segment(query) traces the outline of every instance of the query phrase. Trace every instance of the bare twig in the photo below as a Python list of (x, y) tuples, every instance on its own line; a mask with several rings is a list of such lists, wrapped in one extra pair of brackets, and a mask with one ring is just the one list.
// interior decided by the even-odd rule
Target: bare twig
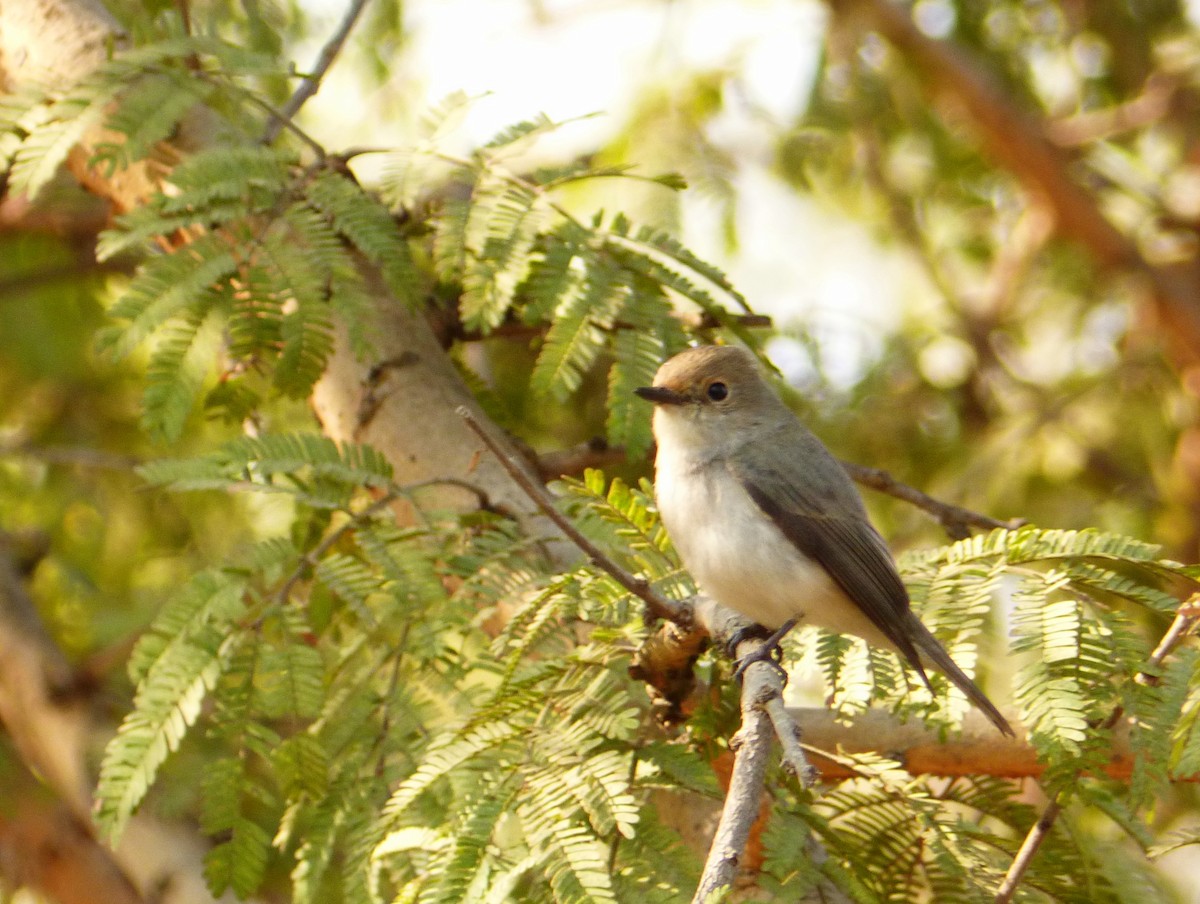
[(262, 139), (262, 144), (270, 144), (277, 138), (285, 123), (293, 119), (302, 107), (319, 89), (322, 80), (344, 45), (353, 27), (369, 0), (351, 0), (344, 17), (338, 28), (322, 49), (310, 74), (303, 79), (301, 83), (279, 112), (278, 116), (269, 122)]
[[(762, 813), (762, 793), (773, 737), (778, 737), (782, 746), (784, 767), (795, 775), (806, 788), (818, 778), (799, 743), (800, 729), (783, 705), (782, 696), (784, 681), (782, 670), (767, 662), (758, 661), (751, 664), (745, 671), (741, 697), (742, 725), (731, 744), (736, 754), (733, 771), (719, 822), (693, 902), (702, 902), (715, 892), (733, 883), (753, 827)], [(693, 606), (697, 623), (704, 626), (717, 644), (725, 648), (739, 630), (749, 624), (743, 617), (705, 597), (697, 597)], [(758, 637), (740, 641), (735, 653), (740, 658), (760, 652), (765, 642)], [(815, 861), (821, 861), (826, 854), (814, 838), (808, 851)], [(831, 900), (842, 900), (835, 888), (823, 889)]]
[(818, 772), (809, 762), (800, 743), (801, 731), (798, 725), (787, 711), (780, 693), (769, 696), (762, 705), (770, 718), (776, 734), (781, 744), (783, 766), (806, 787), (812, 786), (818, 778)]
[(914, 488), (897, 480), (884, 470), (867, 467), (842, 460), (843, 467), (857, 483), (908, 502), (928, 512), (934, 516), (952, 539), (963, 539), (971, 535), (970, 527), (989, 529), (999, 528), (1013, 530), (1026, 523), (1023, 519), (1012, 519), (1008, 521), (1001, 521), (982, 514), (937, 500)]
[(1028, 833), (994, 897), (994, 904), (1008, 904), (1012, 899), (1020, 880), (1028, 869), (1041, 845), (1048, 835), (1062, 810), (1062, 795), (1060, 791), (1048, 804), (1037, 821)]
[(1075, 147), (1110, 138), (1122, 133), (1152, 125), (1167, 116), (1181, 84), (1177, 77), (1155, 72), (1147, 81), (1143, 93), (1127, 101), (1103, 109), (1090, 111), (1051, 121), (1046, 124), (1046, 132), (1051, 141), (1062, 147)]
[[(1007, 904), (1012, 900), (1017, 887), (1062, 811), (1065, 796), (1061, 790), (1049, 802), (1036, 823), (1031, 828), (1008, 870), (994, 898), (994, 904)], [(1197, 621), (1196, 607), (1200, 594), (1195, 594), (1181, 607), (1170, 627), (1160, 640), (1148, 661), (1152, 667), (1158, 668), (1185, 637), (1191, 632)], [(1120, 720), (1124, 712), (1123, 707), (1117, 706), (1102, 724), (1102, 728), (1111, 728)], [(1143, 671), (1134, 679), (1143, 684), (1157, 683), (1158, 678)]]
[[(1200, 594), (1195, 594), (1181, 606), (1172, 623), (1163, 636), (1148, 660), (1149, 664), (1155, 667), (1161, 666), (1167, 657), (1194, 629), (1200, 616), (1197, 610), (1197, 604)], [(1157, 678), (1142, 670), (1135, 679), (1144, 684), (1158, 684)]]
[(465, 406), (460, 406), (456, 411), (502, 464), (512, 478), (547, 517), (598, 567), (602, 569), (633, 594), (643, 600), (653, 617), (686, 622), (690, 621), (690, 606), (686, 603), (667, 599), (653, 589), (649, 582), (632, 574), (615, 562), (597, 546), (585, 537), (556, 507), (553, 499), (545, 488), (531, 480), (522, 465), (491, 435)]

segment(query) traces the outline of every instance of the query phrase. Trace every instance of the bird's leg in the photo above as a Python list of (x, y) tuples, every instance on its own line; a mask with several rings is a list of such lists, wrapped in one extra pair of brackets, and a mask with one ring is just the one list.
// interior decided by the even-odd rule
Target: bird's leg
[[(761, 647), (741, 658), (738, 662), (733, 675), (735, 680), (741, 681), (747, 667), (755, 662), (767, 662), (780, 671), (786, 684), (787, 674), (779, 663), (782, 657), (781, 641), (798, 622), (799, 618), (791, 618), (767, 637)], [(728, 644), (731, 658), (736, 657), (737, 646), (743, 641), (755, 636), (762, 636), (766, 630), (763, 626), (757, 624), (739, 630)]]

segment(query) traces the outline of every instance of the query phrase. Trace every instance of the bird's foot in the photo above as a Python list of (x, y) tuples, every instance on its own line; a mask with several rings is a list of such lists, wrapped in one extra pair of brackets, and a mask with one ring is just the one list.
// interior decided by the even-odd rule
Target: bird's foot
[(781, 651), (778, 646), (772, 647), (764, 645), (743, 657), (737, 663), (733, 675), (734, 680), (740, 683), (743, 681), (745, 671), (751, 665), (758, 662), (763, 662), (769, 665), (778, 672), (784, 685), (788, 683), (789, 677), (787, 672), (779, 662)]
[(741, 628), (734, 632), (725, 647), (726, 654), (730, 659), (737, 660), (738, 656), (737, 651), (738, 647), (742, 642), (753, 639), (760, 639), (765, 641), (771, 636), (772, 632), (761, 624), (753, 623)]
[(751, 625), (736, 632), (728, 645), (731, 658), (736, 658), (738, 645), (743, 641), (757, 637), (765, 638), (763, 645), (739, 659), (732, 675), (736, 681), (741, 682), (748, 667), (755, 662), (766, 662), (779, 672), (785, 686), (788, 680), (788, 675), (781, 665), (782, 653), (781, 642), (783, 638), (797, 623), (799, 619), (791, 619), (772, 633), (768, 633), (767, 629), (761, 625)]

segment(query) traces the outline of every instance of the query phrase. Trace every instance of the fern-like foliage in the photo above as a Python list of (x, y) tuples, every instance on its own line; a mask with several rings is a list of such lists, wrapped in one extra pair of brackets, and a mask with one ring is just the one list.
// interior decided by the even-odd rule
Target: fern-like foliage
[[(210, 744), (200, 823), (214, 840), (205, 871), (214, 893), (256, 894), (272, 875), (290, 874), (295, 901), (677, 901), (690, 895), (698, 865), (655, 816), (652, 792), (719, 795), (708, 759), (725, 746), (737, 714), (733, 688), (702, 700), (685, 736), (666, 739), (649, 731), (650, 701), (627, 667), (646, 634), (638, 602), (593, 566), (552, 571), (535, 539), (488, 514), (461, 521), (425, 511), (377, 451), (309, 435), (261, 433), (191, 459), (157, 462), (140, 469), (147, 483), (176, 491), (241, 491), (287, 498), (295, 515), (287, 530), (196, 576), (170, 597), (129, 658), (135, 704), (105, 753), (97, 795), (101, 828), (117, 836), (185, 743)], [(362, 354), (377, 304), (454, 298), (457, 335), (488, 336), (509, 325), (538, 334), (530, 390), (559, 403), (571, 400), (594, 370), (607, 371), (607, 436), (637, 456), (650, 445), (649, 412), (631, 393), (689, 338), (675, 310), (681, 301), (738, 335), (731, 311), (747, 305), (727, 277), (663, 232), (617, 215), (578, 216), (563, 204), (562, 189), (585, 180), (636, 174), (582, 163), (521, 172), (517, 152), (559, 125), (541, 116), (505, 130), (466, 157), (443, 152), (443, 134), (468, 99), (451, 98), (422, 135), (390, 155), (379, 202), (331, 155), (254, 143), (255, 100), (243, 77), (270, 74), (265, 62), (211, 38), (183, 38), (120, 55), (86, 84), (7, 97), (0, 104), (0, 149), (11, 189), (36, 195), (83, 137), (102, 124), (107, 138), (87, 150), (104, 173), (138, 166), (162, 188), (101, 237), (100, 255), (136, 257), (139, 268), (118, 293), (101, 346), (116, 357), (146, 352), (145, 428), (171, 442), (198, 409), (241, 421), (271, 396), (305, 397), (343, 338)], [(1148, 666), (1156, 635), (1196, 587), (1196, 571), (1159, 559), (1154, 547), (1109, 534), (1021, 529), (978, 537), (905, 559), (914, 604), (961, 664), (1017, 709), (1041, 760), (1043, 787), (1067, 808), (1030, 875), (1031, 900), (1108, 902), (1156, 899), (1142, 856), (1149, 840), (1140, 820), (1171, 775), (1200, 773), (1200, 681), (1195, 654)], [(830, 881), (856, 900), (986, 901), (1035, 815), (1003, 781), (918, 781), (886, 757), (842, 757), (859, 776), (812, 799), (782, 779), (775, 784), (764, 880), (781, 900)], [(563, 484), (565, 509), (614, 558), (674, 598), (693, 592), (657, 519), (650, 489), (591, 473)], [(821, 669), (835, 707), (848, 716), (880, 704), (950, 731), (967, 706), (940, 676), (928, 690), (893, 656), (846, 638), (808, 633), (799, 642)], [(227, 112), (225, 141), (164, 171), (151, 165), (199, 102)], [(1115, 738), (1116, 712), (1128, 729), (1132, 777), (1126, 789), (1103, 778)], [(1103, 818), (1123, 840), (1119, 852), (1086, 843), (1073, 825)], [(395, 524), (386, 504), (402, 498), (420, 515), (410, 527)], [(1013, 670), (983, 642), (987, 635), (1009, 635)], [(815, 839), (830, 853), (823, 863), (808, 857)]]
[(251, 410), (270, 388), (292, 398), (306, 396), (334, 350), (335, 318), (350, 328), (352, 342), (364, 348), (363, 316), (369, 294), (355, 252), (377, 266), (397, 293), (409, 298), (417, 281), (405, 240), (393, 218), (344, 175), (300, 169), (289, 152), (250, 146), (196, 154), (172, 173), (173, 191), (119, 220), (117, 230), (102, 238), (101, 254), (111, 255), (155, 243), (177, 243), (173, 237), (192, 233), (196, 236), (170, 253), (151, 255), (111, 311), (119, 325), (110, 330), (105, 345), (120, 356), (148, 341), (155, 344), (157, 366), (148, 377), (146, 416), (151, 431), (172, 440), (197, 395), (195, 378), (172, 364), (180, 361), (179, 325), (210, 315), (220, 316), (229, 338), (226, 354), (230, 361), (219, 383), (207, 396), (208, 407), (240, 416)]
[[(505, 130), (467, 158), (453, 158), (440, 151), (441, 125), (468, 101), (450, 100), (422, 140), (395, 152), (381, 192), (403, 210), (389, 210), (362, 189), (341, 164), (326, 158), (308, 162), (291, 149), (267, 147), (239, 138), (256, 117), (245, 77), (267, 74), (267, 62), (212, 38), (178, 38), (121, 55), (85, 82), (60, 94), (47, 91), (6, 98), (0, 110), (0, 151), (9, 162), (9, 188), (33, 195), (45, 186), (80, 139), (103, 127), (103, 141), (90, 147), (91, 165), (108, 174), (138, 166), (148, 182), (160, 177), (161, 191), (122, 215), (98, 243), (99, 256), (140, 255), (142, 264), (111, 309), (113, 323), (100, 345), (118, 357), (148, 346), (150, 359), (143, 419), (151, 436), (173, 442), (196, 407), (240, 421), (272, 395), (305, 397), (330, 359), (340, 327), (359, 354), (369, 351), (372, 302), (384, 286), (403, 303), (417, 303), (435, 280), (457, 296), (462, 329), (486, 335), (509, 320), (546, 328), (532, 377), (533, 391), (564, 401), (578, 390), (587, 371), (609, 366), (608, 438), (638, 454), (649, 446), (649, 411), (628, 392), (651, 376), (655, 362), (682, 348), (687, 340), (673, 307), (682, 298), (734, 329), (722, 303), (746, 304), (726, 277), (661, 231), (635, 225), (622, 215), (585, 222), (568, 213), (556, 198), (564, 187), (592, 178), (637, 177), (620, 169), (577, 165), (519, 173), (510, 168), (515, 152), (561, 125), (542, 117)], [(187, 156), (162, 176), (167, 143), (201, 104), (227, 111), (222, 143)], [(667, 190), (680, 187), (678, 179), (655, 177)]]
[[(136, 704), (105, 756), (99, 793), (102, 826), (116, 834), (149, 792), (167, 759), (199, 724), (225, 751), (206, 772), (202, 824), (216, 839), (205, 868), (212, 888), (250, 895), (279, 866), (291, 872), (295, 900), (389, 900), (672, 901), (687, 897), (697, 877), (694, 857), (664, 840), (651, 792), (720, 795), (706, 760), (736, 723), (736, 689), (712, 699), (692, 720), (691, 743), (645, 738), (651, 704), (627, 668), (646, 632), (631, 594), (589, 565), (556, 574), (507, 522), (399, 528), (376, 500), (407, 496), (376, 451), (300, 434), (240, 439), (203, 458), (145, 466), (146, 479), (182, 491), (234, 488), (293, 497), (308, 523), (251, 548), (228, 566), (201, 574), (169, 603), (130, 657)], [(905, 559), (915, 604), (966, 666), (998, 607), (1010, 612), (1014, 651), (1013, 694), (1046, 769), (1041, 782), (1067, 807), (1028, 880), (1051, 901), (1128, 901), (1131, 888), (1153, 889), (1139, 809), (1154, 801), (1169, 775), (1199, 761), (1195, 656), (1188, 653), (1154, 670), (1156, 683), (1138, 675), (1152, 645), (1134, 615), (1167, 616), (1166, 596), (1193, 582), (1190, 569), (1157, 559), (1155, 549), (1116, 536), (1023, 529), (975, 538)], [(830, 882), (857, 900), (988, 901), (1035, 814), (1002, 779), (916, 780), (893, 761), (827, 751), (859, 775), (810, 799), (781, 778), (766, 842), (765, 886), (784, 899)], [(692, 592), (658, 520), (648, 486), (633, 487), (593, 471), (565, 485), (564, 504), (588, 536), (670, 596)], [(963, 711), (954, 691), (939, 683), (928, 693), (891, 656), (827, 634), (810, 642), (844, 710), (884, 705), (947, 726)], [(1132, 783), (1119, 787), (1101, 776), (1114, 738), (1102, 718), (1121, 706), (1130, 724)], [(1119, 872), (1104, 865), (1118, 854), (1088, 846), (1072, 824), (1107, 819), (1125, 839)], [(494, 637), (483, 632), (481, 618), (503, 601), (508, 620)], [(813, 841), (829, 854), (821, 863), (810, 859)], [(1003, 700), (996, 671), (988, 690)], [(1082, 891), (1070, 877), (1089, 876)]]
[[(531, 390), (559, 401), (573, 396), (588, 372), (603, 362), (609, 367), (607, 437), (638, 455), (650, 445), (648, 410), (631, 395), (631, 388), (648, 383), (661, 360), (684, 347), (686, 336), (674, 309), (681, 299), (694, 304), (723, 324), (736, 328), (723, 302), (746, 308), (745, 301), (722, 272), (701, 260), (665, 232), (635, 225), (622, 215), (582, 220), (570, 214), (555, 198), (563, 187), (589, 179), (634, 175), (625, 171), (577, 166), (518, 173), (508, 165), (515, 149), (561, 126), (543, 117), (503, 131), (469, 158), (453, 158), (441, 151), (434, 125), (427, 140), (395, 153), (382, 188), (385, 196), (408, 206), (419, 202), (411, 187), (434, 175), (448, 184), (433, 220), (432, 258), (440, 281), (460, 286), (460, 314), (465, 329), (486, 335), (509, 320), (546, 328), (532, 375)], [(677, 178), (654, 178), (668, 189), (681, 187)], [(447, 107), (458, 111), (462, 97)]]
[[(118, 218), (115, 228), (101, 236), (98, 256), (141, 254), (142, 264), (111, 310), (114, 323), (101, 345), (119, 357), (147, 344), (153, 361), (148, 374), (144, 420), (150, 434), (168, 442), (178, 437), (189, 413), (201, 402), (212, 411), (241, 419), (271, 393), (303, 398), (319, 377), (334, 347), (335, 321), (341, 322), (358, 352), (367, 349), (364, 313), (370, 309), (364, 260), (402, 302), (414, 300), (422, 284), (405, 235), (391, 214), (356, 184), (343, 168), (328, 164), (305, 166), (294, 153), (241, 141), (238, 132), (256, 119), (243, 78), (270, 73), (268, 62), (212, 38), (174, 39), (118, 56), (85, 82), (60, 94), (48, 90), (9, 98), (0, 113), (0, 149), (9, 161), (8, 187), (33, 196), (46, 185), (79, 140), (103, 126), (103, 142), (91, 145), (91, 165), (108, 174), (139, 166), (147, 180), (163, 170), (160, 149), (202, 102), (233, 113), (223, 127), (224, 142), (184, 158), (162, 180), (162, 191)], [(229, 339), (218, 381), (213, 381), (214, 339), (221, 331), (199, 330), (201, 324), (222, 327)], [(209, 107), (206, 129), (222, 128)]]

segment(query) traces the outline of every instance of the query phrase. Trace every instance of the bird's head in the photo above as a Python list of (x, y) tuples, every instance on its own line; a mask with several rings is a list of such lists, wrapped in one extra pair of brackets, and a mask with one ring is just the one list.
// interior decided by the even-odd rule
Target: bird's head
[(655, 404), (655, 433), (660, 445), (672, 440), (691, 446), (719, 448), (773, 416), (781, 404), (763, 378), (755, 357), (744, 348), (729, 346), (703, 346), (686, 350), (672, 357), (659, 368), (652, 386), (635, 389), (639, 396)]

